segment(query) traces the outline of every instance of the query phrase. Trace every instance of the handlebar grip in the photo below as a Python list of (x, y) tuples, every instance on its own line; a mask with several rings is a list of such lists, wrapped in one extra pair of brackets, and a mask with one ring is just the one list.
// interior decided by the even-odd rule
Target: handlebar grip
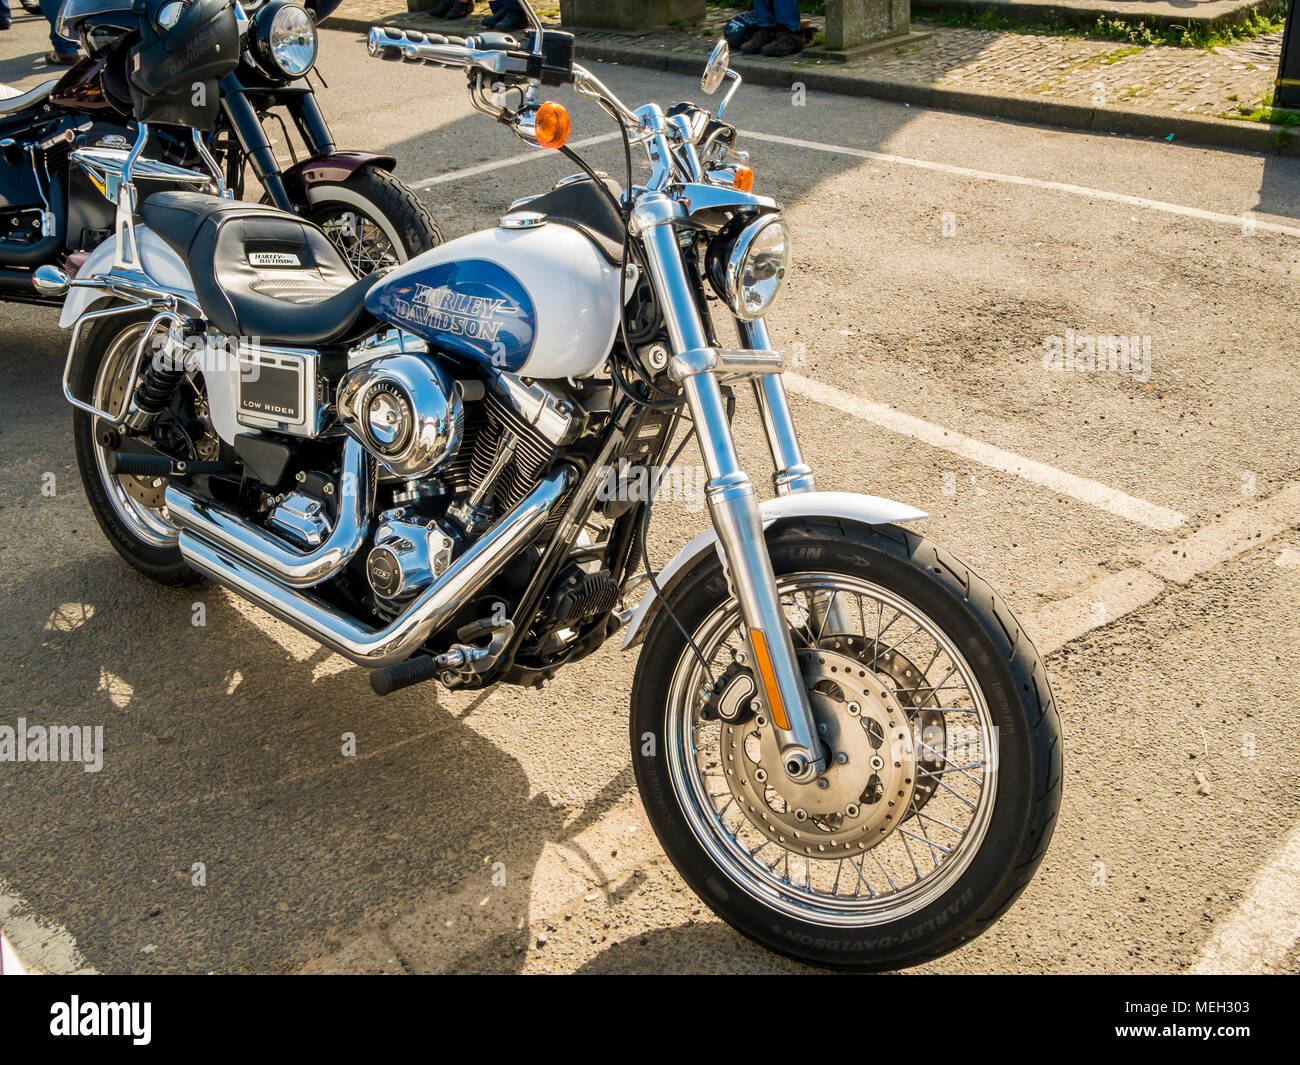
[(512, 50), (517, 50), (521, 48), (520, 42), (510, 34), (493, 32), (480, 32), (468, 37), (465, 42), (467, 47), (487, 50), (491, 49)]
[(422, 61), (455, 67), (464, 67), (470, 64), (470, 53), (463, 43), (438, 34), (427, 34), (416, 31), (390, 27), (372, 27), (368, 36), (368, 49), (371, 56), (388, 60)]

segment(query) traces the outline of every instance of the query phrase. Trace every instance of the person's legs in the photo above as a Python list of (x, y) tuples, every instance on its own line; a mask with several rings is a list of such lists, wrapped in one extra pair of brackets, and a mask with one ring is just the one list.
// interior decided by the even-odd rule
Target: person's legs
[(771, 57), (785, 57), (800, 52), (804, 46), (797, 0), (774, 0), (776, 25), (760, 50), (763, 55)]
[(526, 28), (530, 25), (522, 9), (517, 0), (502, 0), (496, 28), (503, 32), (511, 32)]
[(53, 47), (54, 55), (62, 59), (75, 58), (79, 52), (79, 44), (75, 41), (58, 35), (54, 27), (63, 0), (40, 0), (40, 11), (50, 23), (50, 40)]
[(768, 4), (774, 8), (772, 21), (779, 27), (796, 33), (800, 31), (801, 23), (797, 0), (767, 0)]
[(0, 29), (9, 29), (11, 21), (11, 15), (7, 0), (0, 0)]
[(746, 38), (740, 50), (743, 54), (757, 54), (769, 43), (773, 40), (779, 29), (774, 11), (773, 0), (754, 0), (753, 11), (759, 27)]

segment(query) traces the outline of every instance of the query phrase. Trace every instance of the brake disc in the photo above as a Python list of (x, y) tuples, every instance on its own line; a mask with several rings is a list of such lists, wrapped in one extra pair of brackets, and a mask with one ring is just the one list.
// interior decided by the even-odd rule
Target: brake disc
[(864, 851), (886, 838), (909, 814), (917, 779), (913, 737), (906, 713), (888, 685), (855, 657), (822, 648), (799, 648), (797, 654), (820, 739), (829, 754), (829, 769), (816, 781), (798, 785), (785, 774), (777, 735), (764, 709), (742, 722), (721, 725), (720, 736), (722, 761), (729, 790), (752, 823), (770, 839), (785, 849), (813, 856), (839, 851)]
[(859, 635), (844, 634), (824, 637), (819, 643), (822, 648), (848, 654), (886, 680), (910, 720), (920, 773), (913, 797), (914, 806), (919, 812), (938, 789), (948, 739), (946, 717), (940, 710), (930, 708), (940, 705), (937, 694), (925, 688), (923, 671), (907, 657), (895, 649), (884, 647), (877, 650), (876, 642)]

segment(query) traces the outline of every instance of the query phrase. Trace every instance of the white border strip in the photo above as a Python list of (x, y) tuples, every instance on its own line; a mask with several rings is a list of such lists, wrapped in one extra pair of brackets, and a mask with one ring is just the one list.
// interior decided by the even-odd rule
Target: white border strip
[(1300, 824), (1290, 831), (1281, 848), (1257, 876), (1246, 896), (1229, 919), (1218, 927), (1189, 972), (1193, 974), (1264, 974), (1278, 972), (1277, 965), (1300, 936)]
[(867, 401), (837, 388), (787, 371), (783, 376), (788, 390), (891, 431), (899, 433), (993, 469), (1014, 475), (1122, 518), (1161, 531), (1171, 531), (1186, 523), (1187, 517), (1180, 512), (1131, 496), (1092, 480), (1068, 473), (874, 402)]
[[(986, 171), (903, 156), (745, 130), (742, 135), (747, 138), (798, 148), (848, 156), (873, 161), (913, 167), (958, 177), (1010, 184), (1104, 201), (1232, 226), (1240, 230), (1244, 221), (1243, 215), (1234, 215), (1072, 184)], [(1256, 232), (1268, 232), (1300, 238), (1300, 228), (1256, 219), (1252, 224)]]

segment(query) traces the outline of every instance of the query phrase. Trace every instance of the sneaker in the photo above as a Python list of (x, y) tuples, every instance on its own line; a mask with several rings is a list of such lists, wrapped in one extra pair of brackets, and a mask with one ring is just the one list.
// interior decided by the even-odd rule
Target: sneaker
[(457, 2), (450, 5), (444, 16), (445, 19), (455, 21), (467, 18), (471, 13), (473, 9), (473, 3), (465, 2)]
[[(802, 34), (779, 28), (773, 37), (762, 47), (761, 52), (764, 56), (775, 57), (787, 56), (801, 52), (804, 46), (804, 40)], [(749, 50), (747, 45), (745, 50)]]
[(45, 52), (44, 61), (47, 65), (56, 66), (70, 66), (76, 64), (80, 58), (80, 53), (62, 54), (53, 51)]
[(757, 54), (762, 51), (765, 46), (775, 39), (780, 31), (775, 27), (758, 27), (748, 38), (740, 48), (741, 54)]
[(456, 0), (438, 0), (440, 1), (423, 13), (429, 17), (437, 19), (444, 18), (452, 7), (456, 5)]

